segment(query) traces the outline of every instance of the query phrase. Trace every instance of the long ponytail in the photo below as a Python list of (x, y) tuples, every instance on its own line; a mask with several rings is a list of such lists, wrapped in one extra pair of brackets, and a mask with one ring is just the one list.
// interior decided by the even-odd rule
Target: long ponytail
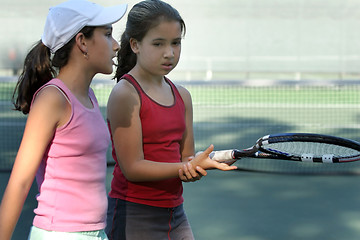
[(29, 114), (31, 102), (34, 94), (40, 87), (49, 81), (55, 76), (56, 72), (51, 66), (50, 53), (50, 49), (45, 46), (40, 40), (30, 51), (27, 55), (24, 62), (23, 70), (20, 76), (16, 86), (13, 94), (12, 101), (15, 107), (15, 110), (19, 110), (25, 114)]
[[(21, 111), (25, 114), (29, 114), (32, 99), (34, 94), (40, 87), (48, 82), (57, 75), (57, 70), (60, 71), (62, 67), (68, 63), (71, 51), (75, 43), (75, 36), (70, 41), (61, 48), (55, 52), (54, 56), (51, 56), (50, 49), (43, 44), (41, 40), (33, 47), (25, 58), (23, 70), (19, 78), (12, 97), (12, 101), (15, 107), (14, 109)], [(93, 35), (94, 31), (96, 27), (92, 26), (85, 26), (80, 32), (84, 34), (85, 38), (90, 39)]]
[(136, 64), (137, 57), (136, 56), (134, 52), (132, 51), (129, 40), (125, 33), (121, 36), (120, 45), (120, 50), (118, 51), (117, 58), (118, 63), (115, 74), (114, 79), (118, 82), (122, 76), (130, 71)]

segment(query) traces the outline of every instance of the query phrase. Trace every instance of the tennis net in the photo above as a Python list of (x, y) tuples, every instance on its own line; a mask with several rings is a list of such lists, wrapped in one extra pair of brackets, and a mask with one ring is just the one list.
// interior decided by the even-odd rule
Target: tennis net
[[(288, 82), (283, 81), (269, 84), (250, 85), (240, 81), (222, 82), (197, 82), (176, 82), (188, 89), (192, 95), (194, 112), (194, 122), (195, 146), (197, 151), (203, 150), (210, 144), (214, 144), (216, 150), (250, 147), (260, 137), (269, 134), (288, 132), (307, 132), (332, 135), (360, 141), (360, 97), (359, 93), (360, 83), (355, 81), (348, 82), (342, 81), (308, 83), (292, 81)], [(26, 121), (26, 117), (19, 112), (12, 110), (11, 98), (16, 81), (13, 77), (0, 80), (0, 129), (1, 133), (0, 142), (0, 171), (7, 171), (11, 169), (14, 160), (20, 143)], [(283, 163), (279, 166), (269, 162), (254, 163), (254, 161), (244, 159), (236, 163), (239, 167), (257, 171), (268, 170), (272, 171), (279, 167), (301, 169), (298, 163)], [(93, 82), (92, 86), (98, 99), (105, 120), (107, 98), (115, 82), (99, 80)], [(358, 164), (347, 164), (341, 168), (353, 170)], [(112, 162), (110, 148), (108, 154), (108, 163)], [(339, 165), (334, 167), (339, 170)]]

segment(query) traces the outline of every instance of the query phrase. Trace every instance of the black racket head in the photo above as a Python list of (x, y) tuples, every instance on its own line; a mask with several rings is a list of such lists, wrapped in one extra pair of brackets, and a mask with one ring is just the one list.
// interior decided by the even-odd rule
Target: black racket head
[[(244, 157), (236, 163), (239, 169), (248, 171), (290, 174), (313, 175), (356, 175), (360, 174), (360, 149), (360, 143), (353, 140), (327, 135), (308, 133), (282, 133), (278, 134), (267, 135), (261, 138), (257, 141), (258, 151), (250, 157)], [(327, 163), (337, 163), (335, 164), (325, 164)]]
[(360, 160), (360, 143), (356, 142), (352, 140), (333, 136), (316, 134), (296, 133), (290, 133), (286, 134), (266, 135), (257, 142), (260, 146), (259, 150), (265, 153), (272, 154), (280, 158), (297, 161), (312, 162), (337, 163), (340, 162), (348, 162)]

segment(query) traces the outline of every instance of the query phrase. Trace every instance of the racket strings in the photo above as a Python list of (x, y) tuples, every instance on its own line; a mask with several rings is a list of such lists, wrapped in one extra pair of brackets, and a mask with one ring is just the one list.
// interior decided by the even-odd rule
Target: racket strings
[(337, 157), (347, 157), (359, 155), (360, 153), (359, 151), (346, 147), (341, 146), (332, 144), (312, 142), (283, 142), (279, 143), (272, 143), (262, 147), (271, 152), (283, 154), (288, 155), (300, 156), (304, 154), (311, 154), (316, 157), (320, 157), (326, 155), (333, 155)]

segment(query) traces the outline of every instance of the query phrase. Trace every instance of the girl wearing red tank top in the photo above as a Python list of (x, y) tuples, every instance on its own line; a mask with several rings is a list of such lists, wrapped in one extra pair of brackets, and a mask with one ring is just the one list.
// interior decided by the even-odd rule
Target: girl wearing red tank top
[(115, 165), (109, 198), (108, 220), (106, 229), (109, 239), (157, 239), (190, 239), (194, 238), (183, 208), (182, 187), (181, 181), (195, 181), (206, 175), (206, 169), (215, 168), (223, 170), (231, 170), (237, 167), (213, 161), (207, 156), (213, 149), (212, 145), (202, 153), (195, 157), (193, 129), (192, 103), (190, 94), (184, 87), (176, 86), (169, 80), (165, 76), (176, 67), (179, 60), (181, 49), (181, 41), (185, 31), (185, 24), (178, 12), (168, 4), (158, 0), (146, 0), (135, 5), (129, 13), (125, 31), (121, 38), (121, 44), (118, 56), (118, 65), (115, 77), (118, 82), (111, 92), (108, 103), (107, 114), (109, 128), (111, 132), (113, 145), (113, 157), (117, 164)]

